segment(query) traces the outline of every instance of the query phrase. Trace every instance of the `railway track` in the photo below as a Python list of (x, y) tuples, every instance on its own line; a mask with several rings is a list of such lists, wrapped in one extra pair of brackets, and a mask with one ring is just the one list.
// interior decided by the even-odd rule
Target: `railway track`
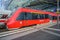
[[(41, 24), (41, 25), (37, 25), (32, 27), (25, 27), (26, 28), (16, 29), (17, 30), (5, 31), (0, 33), (0, 37), (5, 37), (5, 36), (12, 35), (12, 34), (23, 33), (29, 31), (35, 30), (36, 28), (37, 30), (41, 28), (44, 28), (49, 26), (49, 27), (57, 24), (56, 23), (55, 24), (49, 23), (48, 24)], [(45, 27), (42, 27), (42, 26), (45, 26)], [(41, 27), (40, 27), (41, 26)]]
[(6, 32), (6, 30), (4, 29), (0, 29), (0, 34), (2, 32)]
[(35, 29), (32, 27), (33, 28), (29, 27), (25, 27), (27, 28), (23, 28), (15, 30), (8, 31), (0, 33), (0, 37), (2, 37), (14, 34), (18, 33), (22, 33), (27, 31)]

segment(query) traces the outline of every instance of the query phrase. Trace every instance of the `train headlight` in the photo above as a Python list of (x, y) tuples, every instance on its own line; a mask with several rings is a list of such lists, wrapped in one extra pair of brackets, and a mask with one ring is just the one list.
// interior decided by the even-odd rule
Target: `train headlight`
[(22, 24), (22, 21), (19, 23)]

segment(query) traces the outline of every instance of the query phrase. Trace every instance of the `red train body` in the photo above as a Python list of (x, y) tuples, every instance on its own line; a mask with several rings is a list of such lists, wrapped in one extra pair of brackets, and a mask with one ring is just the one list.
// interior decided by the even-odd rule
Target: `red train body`
[(56, 13), (53, 13), (44, 11), (32, 9), (26, 8), (19, 8), (19, 9), (15, 11), (9, 19), (8, 18), (5, 24), (8, 29), (12, 29), (19, 28), (26, 26), (38, 24), (41, 24), (50, 22), (50, 20), (51, 20), (49, 16), (54, 17), (52, 18), (53, 20), (51, 21), (56, 22), (57, 18), (57, 17)]

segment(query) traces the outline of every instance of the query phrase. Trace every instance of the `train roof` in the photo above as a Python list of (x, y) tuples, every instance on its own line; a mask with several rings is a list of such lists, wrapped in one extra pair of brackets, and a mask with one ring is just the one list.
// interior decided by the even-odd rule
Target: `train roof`
[(29, 12), (34, 13), (45, 14), (56, 15), (58, 15), (54, 12), (49, 12), (41, 10), (39, 10), (28, 8), (21, 8), (17, 9), (20, 11), (21, 10), (24, 12)]

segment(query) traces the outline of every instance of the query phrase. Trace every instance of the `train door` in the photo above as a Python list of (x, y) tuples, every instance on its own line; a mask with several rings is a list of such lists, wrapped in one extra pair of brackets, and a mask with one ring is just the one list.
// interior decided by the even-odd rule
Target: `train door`
[(23, 21), (24, 25), (25, 26), (32, 25), (32, 14), (29, 12), (25, 12), (24, 17), (24, 23)]
[(32, 25), (33, 23), (32, 17), (32, 13), (28, 12), (26, 14), (26, 18), (27, 22), (26, 20), (27, 25)]
[(52, 22), (52, 18), (53, 20), (52, 16), (53, 15), (49, 15), (50, 22)]
[(22, 25), (25, 26), (32, 25), (33, 24), (32, 17), (32, 13), (27, 12), (23, 12), (23, 16)]
[(24, 26), (33, 25), (34, 24), (34, 20), (32, 20), (32, 13), (28, 12), (23, 12), (23, 20), (19, 22), (22, 22), (23, 27)]
[(46, 23), (50, 21), (49, 16), (48, 14), (45, 14), (45, 23)]
[(28, 12), (23, 12), (23, 15), (22, 26), (27, 26), (28, 24), (27, 13)]
[(45, 15), (44, 14), (40, 14), (40, 17), (41, 23), (44, 23), (45, 19)]
[(39, 20), (38, 22), (38, 13), (32, 13), (32, 16), (33, 24), (38, 24)]
[(17, 19), (20, 25), (18, 26), (22, 26), (20, 27), (25, 26), (27, 25), (26, 14), (27, 13), (24, 12), (20, 13), (20, 14)]
[(45, 20), (44, 15), (45, 14), (38, 14), (38, 16), (39, 24), (45, 23), (44, 22), (44, 18)]
[(57, 16), (52, 16), (53, 20), (52, 18), (53, 22), (55, 22), (57, 21)]

